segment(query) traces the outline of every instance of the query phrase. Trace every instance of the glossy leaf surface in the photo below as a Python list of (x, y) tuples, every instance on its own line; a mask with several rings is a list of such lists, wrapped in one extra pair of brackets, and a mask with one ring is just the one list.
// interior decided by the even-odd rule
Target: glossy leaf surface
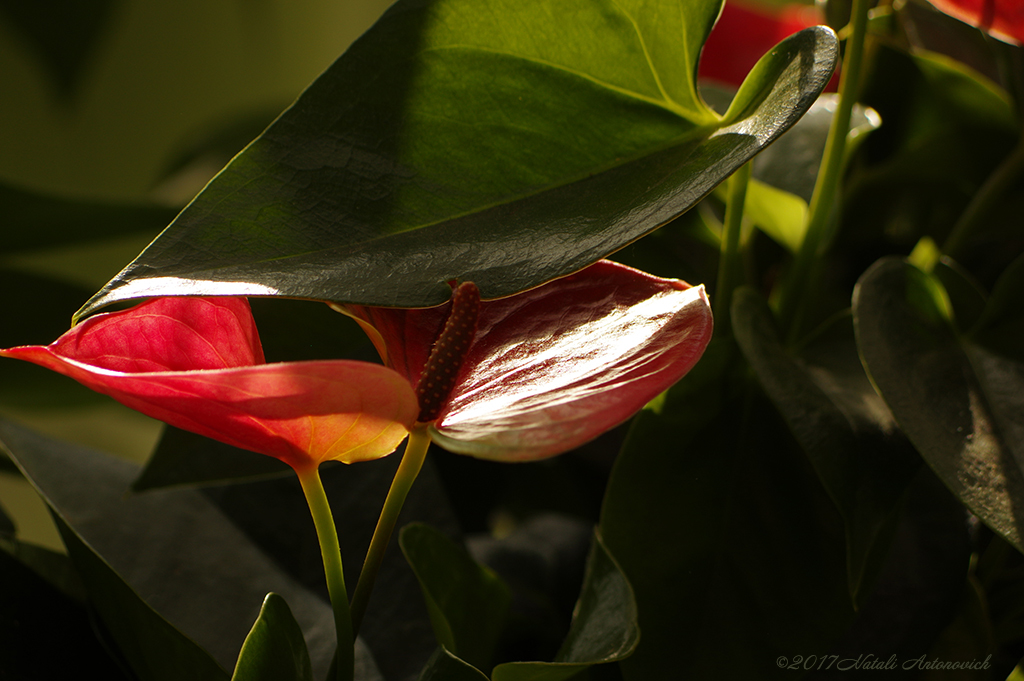
[(312, 681), (312, 673), (308, 650), (301, 630), (284, 599), (279, 594), (269, 593), (265, 599), (257, 619), (244, 642), (231, 681)]
[(399, 540), (402, 551), (419, 580), (439, 645), (477, 668), (488, 669), (499, 637), (506, 623), (511, 593), (504, 581), (489, 569), (474, 561), (464, 549), (439, 531), (423, 524), (413, 524), (403, 528)]
[(343, 360), (266, 364), (247, 301), (234, 298), (203, 299), (169, 298), (153, 300), (125, 311), (94, 317), (69, 331), (50, 346), (27, 346), (0, 351), (2, 355), (31, 361), (68, 376), (143, 413), (176, 426), (237, 446), (273, 456), (295, 467), (331, 460), (350, 462), (373, 459), (390, 453), (403, 439), (416, 414), (415, 396), (400, 376), (380, 365)]
[(944, 289), (936, 281), (896, 257), (878, 260), (861, 278), (854, 293), (854, 313), (859, 347), (866, 369), (905, 433), (942, 481), (979, 518), (1020, 550), (1024, 545), (1024, 508), (1024, 477), (1018, 443), (1012, 439), (1016, 425), (1024, 422), (1019, 396), (1024, 379), (1023, 363), (959, 340), (948, 320)]
[[(435, 442), (452, 451), (489, 459), (514, 460), (537, 459), (568, 451), (624, 421), (686, 373), (696, 363), (710, 339), (713, 325), (709, 303), (702, 287), (692, 287), (680, 281), (657, 278), (605, 260), (575, 274), (517, 295), (481, 304), (477, 331), (449, 400), (430, 430)], [(389, 366), (415, 384), (448, 312), (448, 305), (424, 310), (352, 307), (348, 311), (375, 327), (382, 352)]]
[(746, 93), (722, 119), (704, 105), (695, 87), (696, 60), (721, 4), (716, 0), (689, 2), (630, 3), (583, 0), (481, 4), (472, 0), (409, 0), (398, 3), (311, 86), (294, 105), (214, 179), (153, 244), (83, 308), (83, 315), (116, 300), (161, 295), (279, 295), (383, 306), (419, 307), (444, 303), (452, 278), (476, 281), (485, 299), (510, 295), (583, 268), (679, 215), (795, 122), (816, 98), (834, 69), (838, 47), (833, 32), (820, 26), (802, 31), (771, 50), (744, 85)]

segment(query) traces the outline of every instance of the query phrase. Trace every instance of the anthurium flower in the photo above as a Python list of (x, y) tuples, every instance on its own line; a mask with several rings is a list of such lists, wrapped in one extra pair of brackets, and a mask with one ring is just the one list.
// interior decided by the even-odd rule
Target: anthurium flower
[(0, 351), (1, 355), (30, 361), (66, 375), (136, 410), (180, 428), (230, 444), (278, 458), (297, 470), (313, 468), (328, 459), (349, 463), (374, 459), (391, 453), (406, 436), (418, 413), (416, 398), (407, 381), (397, 373), (378, 364), (343, 360), (308, 361), (267, 364), (247, 299), (170, 297), (150, 300), (128, 310), (95, 316), (75, 327), (49, 346), (25, 346)]
[[(821, 13), (814, 7), (796, 3), (770, 9), (759, 7), (755, 4), (727, 0), (718, 19), (703, 47), (698, 69), (699, 77), (703, 79), (712, 79), (738, 88), (759, 59), (782, 40), (803, 29), (822, 23)], [(826, 89), (835, 90), (838, 83), (838, 78), (834, 75)]]
[(976, 27), (1005, 42), (1020, 44), (1024, 43), (1024, 4), (1019, 0), (930, 0), (931, 4), (944, 13)]
[[(698, 361), (712, 334), (712, 315), (704, 289), (678, 280), (662, 279), (610, 261), (602, 261), (578, 273), (507, 298), (479, 303), (475, 330), (449, 394), (429, 427), (431, 438), (449, 451), (503, 461), (533, 460), (553, 456), (578, 446), (630, 418), (655, 396), (675, 383)], [(431, 349), (452, 309), (451, 303), (437, 308), (411, 310), (349, 306), (341, 310), (362, 322), (388, 366), (416, 386)]]

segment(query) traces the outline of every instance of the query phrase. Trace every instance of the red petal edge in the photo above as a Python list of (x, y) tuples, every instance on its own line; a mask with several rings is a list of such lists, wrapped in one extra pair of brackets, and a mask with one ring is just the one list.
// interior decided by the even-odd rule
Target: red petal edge
[[(209, 299), (179, 298), (153, 300), (128, 310), (90, 318), (49, 346), (27, 346), (0, 351), (0, 355), (31, 361), (68, 376), (140, 412), (178, 427), (239, 447), (273, 456), (296, 468), (312, 467), (328, 459), (350, 463), (378, 458), (392, 452), (405, 437), (419, 410), (409, 383), (393, 371), (376, 364), (342, 360), (265, 364), (247, 301), (236, 298)], [(122, 370), (118, 369), (169, 365), (180, 367), (172, 371)]]

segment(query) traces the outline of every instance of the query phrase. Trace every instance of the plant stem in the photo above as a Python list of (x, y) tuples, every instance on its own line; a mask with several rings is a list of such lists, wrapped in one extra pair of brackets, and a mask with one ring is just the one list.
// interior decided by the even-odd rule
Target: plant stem
[(321, 549), (326, 579), (333, 610), (337, 636), (337, 647), (336, 660), (338, 681), (352, 681), (354, 674), (354, 635), (351, 624), (351, 619), (340, 548), (334, 519), (316, 465), (310, 468), (296, 471), (312, 515)]
[(1024, 135), (1022, 135), (1015, 148), (992, 173), (976, 193), (954, 226), (943, 247), (943, 253), (955, 259), (960, 253), (970, 235), (978, 230), (989, 216), (992, 208), (1024, 170)]
[(739, 246), (746, 193), (751, 173), (751, 165), (749, 161), (729, 178), (727, 188), (727, 199), (719, 267), (716, 286), (715, 317), (716, 334), (727, 335), (731, 332), (731, 317), (730, 310), (732, 294), (737, 285), (741, 268), (741, 262)]
[(357, 634), (366, 609), (373, 586), (391, 536), (409, 491), (422, 466), (431, 441), (425, 424), (419, 424), (411, 432), (404, 451), (403, 457), (386, 498), (365, 559), (351, 603), (351, 617), (353, 635)]
[(780, 305), (779, 316), (782, 328), (788, 330), (791, 342), (798, 335), (801, 321), (807, 305), (808, 294), (811, 290), (813, 269), (826, 233), (831, 212), (835, 203), (844, 163), (845, 149), (853, 107), (857, 98), (866, 37), (869, 0), (854, 0), (851, 17), (852, 24), (841, 69), (838, 104), (832, 119), (824, 154), (812, 195), (806, 232), (799, 251), (796, 256)]

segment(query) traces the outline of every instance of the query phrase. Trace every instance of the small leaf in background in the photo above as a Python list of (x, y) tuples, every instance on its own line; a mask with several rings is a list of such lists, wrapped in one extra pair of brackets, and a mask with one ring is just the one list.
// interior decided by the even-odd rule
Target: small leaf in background
[(312, 681), (312, 673), (309, 655), (301, 628), (296, 622), (285, 600), (276, 593), (268, 593), (258, 616), (242, 646), (231, 681)]
[(474, 667), (443, 648), (439, 647), (430, 659), (418, 678), (418, 681), (489, 681), (487, 676)]
[(359, 361), (335, 360), (266, 364), (248, 301), (241, 298), (164, 298), (151, 300), (127, 310), (94, 317), (73, 328), (49, 346), (24, 346), (0, 351), (0, 355), (34, 362), (70, 377), (149, 416), (226, 443), (278, 458), (293, 467), (316, 465), (327, 460), (351, 462), (371, 460), (391, 453), (406, 436), (417, 414), (416, 396), (400, 375), (382, 366)]
[(794, 254), (798, 251), (806, 230), (808, 207), (807, 203), (799, 197), (756, 180), (751, 180), (748, 186), (744, 206), (745, 216), (766, 234)]
[(814, 101), (835, 67), (838, 43), (830, 29), (812, 27), (786, 39), (761, 60), (730, 113), (722, 120), (701, 102), (694, 83), (696, 59), (721, 3), (717, 0), (690, 3), (684, 15), (673, 2), (607, 6), (579, 0), (482, 6), (468, 0), (439, 0), (435, 2), (399, 2), (315, 82), (294, 105), (220, 174), (152, 245), (83, 308), (83, 315), (116, 300), (162, 295), (275, 295), (384, 306), (419, 307), (444, 303), (450, 279), (473, 280), (487, 299), (509, 295), (577, 271), (679, 215), (792, 125)]
[(424, 524), (411, 524), (402, 529), (399, 542), (406, 559), (417, 575), (439, 645), (478, 669), (489, 670), (498, 640), (505, 626), (511, 596), (508, 586), (488, 568), (475, 562), (464, 549), (442, 533)]
[(800, 443), (844, 519), (847, 548), (847, 575), (851, 599), (856, 604), (865, 596), (864, 587), (871, 555), (877, 563), (885, 554), (886, 527), (892, 522), (901, 500), (920, 463), (908, 441), (900, 434), (891, 414), (874, 391), (859, 362), (849, 318), (836, 325), (831, 338), (820, 338), (813, 348), (805, 348), (800, 356), (793, 356), (784, 348), (767, 304), (758, 293), (747, 287), (736, 291), (732, 311), (736, 339), (760, 383)]
[(618, 661), (628, 658), (636, 647), (640, 633), (637, 623), (637, 604), (629, 582), (602, 539), (599, 532), (595, 532), (581, 591), (573, 615), (573, 620), (565, 640), (553, 662), (509, 662), (496, 666), (492, 674), (493, 681), (561, 681), (569, 678), (590, 666)]
[[(481, 304), (477, 330), (449, 399), (430, 429), (434, 442), (451, 451), (505, 462), (548, 458), (581, 445), (630, 417), (694, 366), (711, 337), (713, 322), (703, 287), (691, 287), (682, 281), (657, 278), (610, 261), (602, 261), (580, 272), (517, 295)], [(418, 380), (429, 351), (448, 314), (449, 306), (420, 310), (350, 306), (347, 312), (373, 326), (388, 365), (413, 383)]]
[(935, 294), (935, 288), (944, 293), (940, 284), (901, 259), (890, 257), (877, 261), (859, 280), (853, 298), (854, 320), (859, 350), (869, 375), (906, 435), (937, 474), (970, 511), (1019, 550), (1024, 550), (1024, 479), (1016, 443), (1003, 428), (1021, 422), (1020, 382), (1024, 380), (1024, 366), (1010, 359), (989, 364), (982, 347), (964, 346), (955, 334)]

